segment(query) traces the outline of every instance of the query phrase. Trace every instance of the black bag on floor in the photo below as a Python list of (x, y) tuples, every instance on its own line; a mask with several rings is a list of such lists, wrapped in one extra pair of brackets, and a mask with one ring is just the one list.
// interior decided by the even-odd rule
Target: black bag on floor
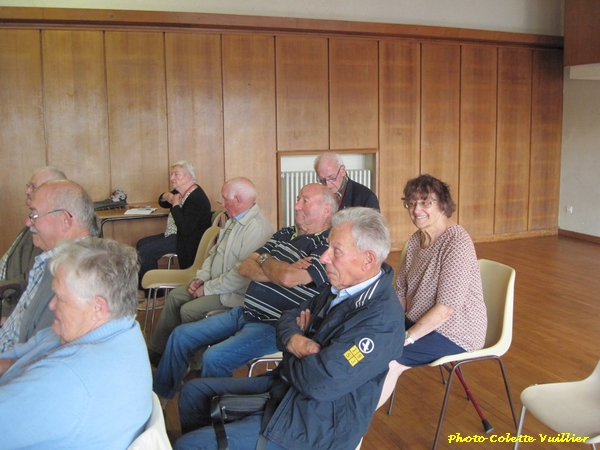
[[(242, 395), (240, 394), (224, 394), (211, 398), (211, 416), (217, 439), (218, 446), (218, 450), (228, 450), (227, 438), (224, 424), (236, 421), (245, 417), (253, 413), (266, 410), (271, 397), (268, 391), (266, 393)], [(264, 449), (266, 446), (266, 440), (261, 433), (257, 444), (257, 449)], [(267, 416), (267, 412), (263, 418), (263, 424), (261, 432), (272, 415), (272, 410)]]

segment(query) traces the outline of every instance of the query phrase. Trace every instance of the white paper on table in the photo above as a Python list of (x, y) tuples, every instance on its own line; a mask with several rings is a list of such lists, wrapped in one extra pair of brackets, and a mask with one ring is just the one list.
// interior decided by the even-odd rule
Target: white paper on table
[(133, 209), (129, 209), (124, 212), (124, 215), (148, 215), (157, 210), (157, 208), (131, 208)]

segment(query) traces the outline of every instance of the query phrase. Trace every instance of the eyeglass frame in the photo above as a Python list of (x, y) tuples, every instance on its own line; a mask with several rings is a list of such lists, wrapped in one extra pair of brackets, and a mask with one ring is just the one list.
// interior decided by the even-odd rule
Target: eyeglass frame
[[(438, 202), (438, 200), (436, 199), (427, 199), (423, 200), (404, 200), (403, 203), (404, 207), (409, 210), (412, 209), (416, 208), (417, 205), (420, 205), (422, 209), (427, 209), (431, 208), (434, 204)], [(425, 203), (430, 203), (428, 204)]]
[(344, 167), (343, 163), (339, 168), (335, 177), (332, 177), (331, 175), (325, 178), (320, 178), (317, 174), (317, 180), (318, 180), (320, 184), (325, 185), (329, 182), (332, 182), (337, 180), (341, 171), (342, 167)]
[(35, 221), (40, 218), (49, 215), (53, 213), (64, 211), (68, 214), (71, 219), (73, 216), (67, 209), (61, 208), (60, 209), (56, 209), (42, 214), (30, 214), (28, 217), (31, 223), (35, 225)]

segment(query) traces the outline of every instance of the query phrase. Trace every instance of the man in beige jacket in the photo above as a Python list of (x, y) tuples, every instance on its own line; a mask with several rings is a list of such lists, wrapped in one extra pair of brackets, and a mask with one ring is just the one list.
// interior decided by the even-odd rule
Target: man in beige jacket
[(162, 355), (171, 332), (179, 325), (203, 319), (208, 312), (226, 307), (230, 308), (243, 305), (245, 292), (251, 280), (239, 275), (239, 267), (246, 258), (265, 243), (275, 230), (261, 212), (256, 202), (256, 192), (254, 184), (248, 178), (238, 177), (227, 181), (221, 189), (222, 203), (230, 218), (220, 233), (216, 244), (210, 252), (202, 267), (189, 285), (177, 288), (168, 295), (161, 315), (148, 346), (151, 362), (156, 366)]

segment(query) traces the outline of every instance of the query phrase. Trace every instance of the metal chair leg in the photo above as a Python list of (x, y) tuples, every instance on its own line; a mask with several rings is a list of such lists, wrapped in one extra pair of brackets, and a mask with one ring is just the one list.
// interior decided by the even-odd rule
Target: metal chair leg
[(517, 431), (516, 437), (517, 439), (514, 446), (514, 450), (518, 450), (519, 441), (518, 439), (522, 431), (522, 426), (523, 426), (526, 409), (527, 408), (523, 405), (522, 407), (521, 414), (518, 426)]
[(395, 397), (395, 393), (397, 385), (396, 385), (393, 390), (389, 400), (389, 404), (387, 414), (390, 415), (392, 414), (392, 411)]

